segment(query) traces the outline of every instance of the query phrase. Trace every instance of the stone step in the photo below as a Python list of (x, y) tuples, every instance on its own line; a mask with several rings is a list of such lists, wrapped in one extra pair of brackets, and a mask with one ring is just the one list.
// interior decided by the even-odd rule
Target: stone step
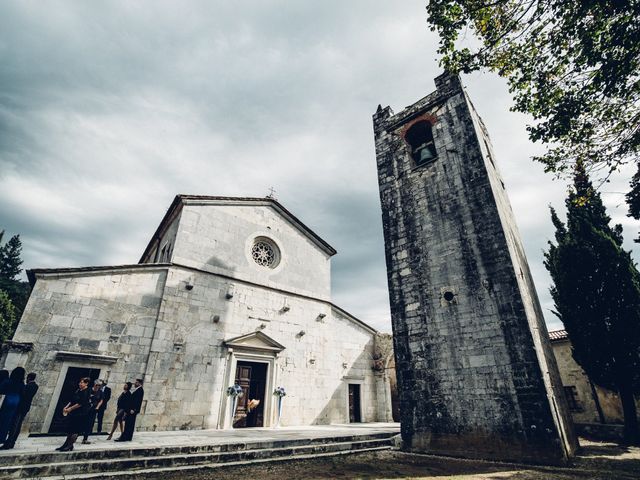
[[(139, 477), (146, 474), (152, 474), (157, 475), (163, 473), (168, 473), (199, 470), (214, 470), (220, 468), (239, 466), (247, 466), (251, 465), (285, 461), (314, 459), (326, 457), (331, 457), (361, 453), (388, 450), (393, 447), (387, 445), (375, 447), (354, 449), (320, 453), (304, 454), (289, 456), (262, 458), (251, 460), (232, 461), (224, 463), (204, 464), (185, 466), (181, 466), (166, 468), (152, 468), (135, 470), (136, 476)], [(50, 477), (38, 477), (38, 480), (64, 480), (87, 479), (97, 478), (104, 479), (112, 478), (116, 479), (131, 475), (131, 471), (115, 471), (103, 473), (70, 475)]]
[[(224, 443), (209, 443), (185, 445), (151, 446), (142, 446), (128, 447), (126, 443), (120, 444), (118, 448), (82, 447), (71, 452), (44, 451), (29, 453), (20, 453), (13, 455), (0, 455), (0, 467), (21, 464), (35, 464), (60, 462), (62, 457), (66, 461), (109, 459), (166, 455), (191, 454), (213, 452), (224, 452), (265, 448), (276, 448), (289, 446), (319, 444), (331, 442), (340, 443), (355, 440), (368, 440), (389, 438), (396, 433), (376, 433), (374, 434), (366, 434), (302, 438), (298, 439), (272, 439), (228, 442)], [(77, 441), (76, 448), (81, 443)]]
[[(23, 463), (0, 467), (0, 479), (33, 478), (66, 478), (77, 475), (84, 479), (88, 475), (104, 477), (108, 474), (115, 475), (125, 472), (130, 474), (134, 471), (165, 469), (173, 470), (181, 468), (200, 468), (237, 462), (266, 461), (298, 457), (302, 455), (334, 454), (365, 451), (373, 449), (386, 449), (391, 447), (392, 441), (389, 435), (385, 438), (363, 439), (359, 438), (344, 442), (337, 442), (333, 439), (312, 439), (314, 440), (327, 440), (321, 443), (317, 442), (300, 445), (298, 440), (293, 441), (263, 442), (251, 442), (262, 444), (257, 448), (239, 448), (223, 451), (203, 451), (192, 453), (185, 452), (168, 454), (166, 451), (169, 447), (154, 449), (139, 449), (136, 455), (108, 458), (88, 459), (92, 457), (80, 459), (66, 457), (62, 454), (55, 455), (56, 461), (44, 463)], [(264, 445), (271, 443), (289, 443), (285, 446), (269, 447)], [(232, 445), (217, 445), (214, 447), (223, 447)]]

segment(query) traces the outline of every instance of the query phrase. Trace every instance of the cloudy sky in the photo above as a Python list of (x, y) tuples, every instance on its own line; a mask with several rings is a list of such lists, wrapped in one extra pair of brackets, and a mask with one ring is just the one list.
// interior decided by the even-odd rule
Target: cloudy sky
[[(215, 1), (155, 2), (5, 1), (0, 4), (0, 228), (22, 236), (25, 268), (135, 263), (176, 193), (264, 197), (273, 186), (277, 199), (339, 251), (333, 260), (333, 301), (381, 330), (390, 331), (387, 291), (371, 117), (379, 103), (398, 111), (435, 89), (432, 79), (440, 73), (436, 58), (437, 37), (426, 28), (425, 0), (385, 1)], [(476, 74), (462, 79), (488, 127), (525, 244), (549, 327), (558, 328), (548, 294), (549, 279), (542, 265), (542, 251), (552, 234), (547, 205), (562, 206), (567, 184), (547, 176), (529, 158), (541, 148), (526, 140), (526, 117), (509, 112), (510, 98), (504, 83), (490, 74)], [(629, 248), (639, 226), (626, 218), (622, 193), (626, 188), (624, 178), (605, 187), (604, 198), (615, 220), (625, 225)]]

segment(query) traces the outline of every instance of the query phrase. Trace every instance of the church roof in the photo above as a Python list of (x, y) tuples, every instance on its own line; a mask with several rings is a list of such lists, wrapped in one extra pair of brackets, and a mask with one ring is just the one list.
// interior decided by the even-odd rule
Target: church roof
[(564, 329), (562, 330), (557, 330), (548, 332), (549, 336), (549, 338), (552, 342), (554, 341), (558, 341), (566, 339), (568, 339), (568, 333)]
[(173, 265), (168, 263), (154, 263), (152, 264), (135, 264), (113, 265), (74, 267), (52, 268), (35, 268), (26, 270), (27, 277), (31, 287), (34, 286), (38, 276), (56, 275), (60, 276), (87, 275), (94, 275), (102, 272), (107, 273), (113, 271), (120, 271), (124, 272), (133, 271), (148, 271), (165, 269)]
[(277, 201), (273, 198), (267, 197), (235, 197), (177, 194), (148, 244), (139, 261), (143, 262), (148, 253), (152, 250), (155, 241), (161, 234), (176, 212), (185, 204), (220, 205), (250, 205), (254, 206), (259, 205), (272, 207), (290, 223), (308, 237), (311, 241), (328, 255), (333, 256), (338, 252), (330, 245), (303, 223), (294, 215)]

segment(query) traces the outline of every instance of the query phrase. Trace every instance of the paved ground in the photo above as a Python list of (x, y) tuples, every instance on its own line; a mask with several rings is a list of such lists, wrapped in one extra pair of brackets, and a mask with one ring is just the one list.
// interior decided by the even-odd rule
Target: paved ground
[(181, 472), (139, 476), (143, 480), (228, 480), (249, 479), (272, 480), (349, 479), (394, 479), (439, 480), (449, 479), (466, 480), (638, 480), (640, 476), (640, 448), (626, 448), (614, 444), (591, 442), (581, 438), (583, 448), (573, 467), (565, 468), (521, 466), (450, 458), (408, 454), (396, 451), (386, 451), (329, 457), (310, 460), (295, 460), (243, 467), (226, 467), (218, 469)]
[[(571, 468), (557, 468), (515, 465), (408, 454), (396, 451), (384, 451), (301, 460), (293, 460), (247, 466), (232, 466), (203, 470), (143, 474), (136, 473), (135, 478), (147, 480), (235, 480), (242, 478), (265, 480), (352, 479), (401, 479), (514, 480), (588, 480), (608, 479), (615, 480), (640, 480), (640, 448), (619, 446), (611, 443), (599, 443), (581, 439), (582, 451)], [(76, 445), (78, 450), (97, 450), (118, 448), (122, 446), (137, 447), (236, 443), (240, 441), (301, 439), (400, 431), (398, 424), (378, 423), (304, 427), (260, 428), (256, 429), (186, 431), (172, 432), (149, 432), (137, 433), (133, 442), (124, 444), (106, 441), (106, 436), (94, 437), (91, 445)], [(31, 452), (50, 452), (63, 441), (60, 437), (22, 438), (13, 452), (0, 451), (0, 455)]]
[[(330, 425), (297, 427), (261, 428), (222, 430), (198, 430), (165, 432), (141, 432), (134, 434), (134, 441), (122, 443), (106, 440), (106, 435), (94, 436), (90, 437), (91, 445), (82, 445), (78, 439), (73, 450), (101, 450), (128, 447), (151, 447), (181, 445), (225, 444), (255, 440), (283, 440), (331, 437), (345, 435), (370, 434), (391, 432), (399, 433), (399, 423), (364, 423), (362, 424)], [(21, 437), (16, 444), (16, 448), (10, 451), (0, 450), (0, 455), (10, 455), (18, 453), (51, 452), (64, 441), (63, 437)], [(118, 437), (117, 433), (114, 438)]]

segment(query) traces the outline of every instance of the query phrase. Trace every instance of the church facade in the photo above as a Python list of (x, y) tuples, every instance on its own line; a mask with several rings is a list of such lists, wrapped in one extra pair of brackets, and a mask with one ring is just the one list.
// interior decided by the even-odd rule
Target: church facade
[[(137, 424), (140, 430), (158, 430), (274, 426), (278, 420), (278, 400), (273, 394), (275, 387), (285, 388), (280, 425), (285, 426), (391, 420), (390, 384), (385, 370), (376, 368), (381, 362), (376, 343), (378, 332), (331, 302), (330, 259), (337, 252), (274, 199), (177, 195), (139, 261), (133, 265), (29, 270), (28, 275), (34, 289), (13, 339), (4, 346), (2, 361), (6, 369), (19, 365), (37, 373), (41, 386), (24, 429), (34, 433), (55, 433), (63, 428), (61, 409), (81, 376), (106, 379), (117, 398), (123, 383), (141, 377), (145, 383), (145, 403)], [(234, 414), (227, 387), (239, 384), (244, 391)], [(109, 423), (115, 412), (115, 397), (104, 418)], [(257, 407), (246, 409), (252, 399)]]

